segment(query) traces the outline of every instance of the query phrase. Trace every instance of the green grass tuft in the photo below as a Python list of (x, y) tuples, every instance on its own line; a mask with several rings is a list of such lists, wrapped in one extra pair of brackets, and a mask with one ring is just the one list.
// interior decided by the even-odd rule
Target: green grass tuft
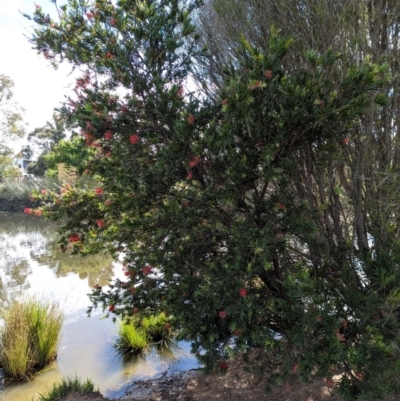
[(52, 388), (48, 393), (44, 394), (39, 394), (39, 398), (38, 401), (56, 401), (66, 396), (79, 393), (80, 394), (98, 392), (94, 387), (93, 382), (89, 379), (83, 382), (77, 377), (71, 378), (67, 377), (62, 379), (61, 383), (55, 383)]
[(139, 355), (143, 353), (148, 346), (147, 337), (145, 331), (141, 328), (136, 326), (130, 322), (120, 321), (118, 328), (118, 333), (119, 337), (115, 345), (115, 346), (124, 356), (131, 355)]
[(23, 380), (27, 379), (35, 372), (41, 369), (54, 360), (57, 354), (60, 333), (63, 321), (64, 315), (57, 304), (53, 304), (33, 298), (29, 298), (22, 301), (13, 300), (6, 308), (0, 309), (0, 318), (4, 319), (4, 323), (0, 330), (0, 365), (3, 369), (5, 377), (12, 380)]
[(160, 314), (142, 318), (136, 317), (128, 321), (123, 321), (119, 322), (118, 332), (119, 336), (115, 346), (125, 357), (131, 355), (140, 355), (144, 353), (150, 345), (156, 345), (162, 347), (167, 347), (172, 345), (173, 341), (171, 333), (166, 327), (168, 320), (164, 313), (160, 313)]

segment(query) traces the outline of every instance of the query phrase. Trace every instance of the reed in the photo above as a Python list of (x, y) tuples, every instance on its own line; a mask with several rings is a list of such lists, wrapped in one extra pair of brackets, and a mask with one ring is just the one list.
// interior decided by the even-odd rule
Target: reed
[(54, 189), (58, 188), (60, 184), (58, 180), (53, 178), (44, 178), (37, 181), (16, 181), (12, 179), (6, 179), (0, 183), (0, 198), (11, 201), (12, 200), (26, 200), (28, 203), (31, 193), (35, 190), (39, 191), (42, 189)]
[(53, 384), (52, 389), (45, 394), (39, 394), (38, 401), (56, 401), (61, 399), (64, 397), (75, 394), (82, 394), (89, 393), (98, 392), (95, 388), (93, 383), (90, 379), (86, 379), (86, 381), (82, 381), (76, 377), (71, 378), (67, 377), (66, 378), (62, 378), (62, 382)]
[(3, 369), (6, 379), (11, 380), (26, 380), (34, 373), (49, 364), (56, 357), (59, 340), (59, 336), (62, 326), (64, 315), (58, 305), (32, 297), (21, 301), (15, 300), (11, 301), (7, 307), (0, 310), (0, 318), (5, 322), (0, 329), (0, 365)]

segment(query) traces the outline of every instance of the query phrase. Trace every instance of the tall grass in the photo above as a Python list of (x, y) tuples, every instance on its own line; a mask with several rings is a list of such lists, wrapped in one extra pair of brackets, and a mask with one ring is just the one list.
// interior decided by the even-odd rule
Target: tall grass
[(53, 178), (44, 178), (37, 181), (16, 181), (12, 179), (6, 179), (0, 183), (0, 199), (10, 200), (24, 200), (29, 201), (29, 198), (33, 190), (50, 189), (52, 190), (57, 188), (60, 185), (58, 180)]
[(119, 323), (118, 332), (119, 336), (115, 346), (124, 356), (137, 355), (145, 354), (144, 353), (150, 345), (158, 345), (162, 347), (170, 346), (173, 342), (172, 336), (169, 330), (165, 327), (168, 322), (168, 320), (164, 313), (160, 313), (160, 314), (142, 318), (136, 317), (128, 321), (120, 321)]
[(147, 337), (145, 332), (142, 328), (135, 326), (132, 322), (120, 321), (118, 328), (118, 339), (115, 346), (124, 356), (133, 355), (138, 355), (143, 354), (148, 345)]
[(3, 369), (5, 377), (12, 380), (23, 380), (28, 378), (36, 371), (40, 370), (52, 361), (56, 357), (58, 348), (59, 338), (64, 316), (58, 305), (45, 301), (38, 300), (37, 298), (29, 298), (22, 301), (13, 300), (6, 308), (0, 310), (0, 317), (5, 322), (0, 329), (0, 365)]
[(89, 379), (83, 382), (77, 377), (71, 378), (67, 377), (62, 379), (61, 383), (53, 384), (52, 388), (48, 393), (44, 394), (39, 394), (39, 401), (56, 401), (60, 399), (69, 395), (76, 394), (81, 394), (88, 393), (97, 392), (92, 381)]

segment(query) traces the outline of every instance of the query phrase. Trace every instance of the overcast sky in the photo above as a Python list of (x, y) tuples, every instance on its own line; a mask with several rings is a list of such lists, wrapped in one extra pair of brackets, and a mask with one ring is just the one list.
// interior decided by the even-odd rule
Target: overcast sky
[[(38, 0), (34, 2), (30, 0), (0, 0), (0, 73), (10, 76), (14, 81), (14, 99), (25, 109), (24, 118), (28, 125), (28, 131), (45, 124), (47, 120), (51, 120), (54, 108), (60, 105), (66, 95), (71, 93), (71, 85), (74, 80), (73, 76), (68, 76), (72, 68), (62, 64), (56, 71), (43, 56), (38, 54), (32, 47), (27, 38), (33, 30), (33, 23), (21, 15), (19, 11), (29, 14), (34, 13), (35, 3), (40, 4), (45, 11), (54, 14), (54, 5), (48, 0)], [(60, 0), (60, 4), (65, 3)]]

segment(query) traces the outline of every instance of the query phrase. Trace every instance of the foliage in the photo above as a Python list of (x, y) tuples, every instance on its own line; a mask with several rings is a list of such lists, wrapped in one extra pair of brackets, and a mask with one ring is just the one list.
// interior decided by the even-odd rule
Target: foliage
[(86, 381), (81, 381), (78, 377), (70, 378), (71, 377), (64, 378), (63, 376), (61, 383), (54, 383), (52, 389), (45, 394), (39, 394), (39, 401), (56, 401), (68, 396), (75, 394), (80, 394), (91, 393), (96, 392), (93, 382), (89, 379), (86, 379)]
[[(318, 376), (330, 381), (335, 367), (346, 371), (338, 386), (345, 400), (377, 400), (399, 391), (398, 334), (399, 278), (397, 220), (384, 196), (396, 181), (395, 172), (376, 169), (376, 164), (363, 171), (372, 179), (361, 189), (357, 151), (367, 143), (379, 142), (379, 132), (360, 130), (360, 122), (386, 104), (385, 97), (378, 92), (389, 83), (388, 65), (374, 65), (367, 56), (356, 63), (330, 49), (291, 53), (292, 40), (283, 38), (273, 26), (263, 51), (242, 35), (235, 59), (225, 69), (220, 88), (209, 96), (210, 88), (191, 90), (182, 87), (205, 56), (191, 21), (191, 13), (199, 4), (174, 1), (120, 1), (116, 6), (105, 0), (94, 3), (72, 0), (60, 9), (60, 20), (52, 20), (38, 7), (32, 19), (39, 25), (31, 42), (51, 60), (68, 60), (87, 69), (85, 75), (77, 81), (77, 99), (70, 99), (63, 109), (64, 117), (81, 128), (87, 145), (96, 147), (96, 154), (86, 167), (99, 184), (94, 190), (67, 186), (59, 193), (35, 194), (47, 204), (45, 215), (62, 222), (61, 242), (84, 254), (104, 249), (125, 264), (126, 280), (116, 279), (107, 290), (97, 287), (91, 295), (94, 307), (101, 306), (114, 316), (129, 317), (136, 310), (146, 317), (166, 310), (180, 338), (191, 340), (194, 352), (209, 370), (234, 353), (259, 347), (270, 353), (275, 366), (269, 383), (285, 381), (294, 370), (306, 381)], [(368, 188), (376, 192), (374, 176), (385, 173), (387, 178), (381, 182), (378, 207), (366, 202)]]
[(56, 357), (60, 332), (63, 320), (63, 315), (58, 306), (35, 298), (30, 298), (23, 301), (12, 300), (8, 307), (0, 311), (4, 324), (0, 329), (0, 365), (4, 372), (5, 377), (10, 379), (17, 380), (26, 379), (36, 371), (42, 369)]
[(17, 177), (19, 174), (19, 169), (16, 167), (12, 165), (12, 160), (10, 157), (4, 156), (0, 156), (0, 182), (5, 178), (10, 178)]
[(62, 140), (49, 152), (43, 157), (46, 166), (48, 170), (47, 174), (50, 175), (57, 170), (57, 164), (62, 163), (71, 168), (75, 168), (79, 174), (83, 173), (88, 162), (94, 156), (94, 152), (93, 148), (87, 146), (80, 136), (75, 136), (68, 140)]

